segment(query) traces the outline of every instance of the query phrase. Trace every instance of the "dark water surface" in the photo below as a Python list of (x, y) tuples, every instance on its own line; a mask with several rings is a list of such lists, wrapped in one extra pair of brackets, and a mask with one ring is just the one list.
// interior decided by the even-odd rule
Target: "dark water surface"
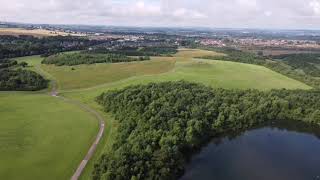
[(205, 147), (197, 154), (192, 157), (181, 180), (268, 180), (320, 180), (320, 139), (315, 134), (319, 135), (318, 129), (314, 132), (316, 130), (299, 125), (285, 129), (276, 127), (266, 126), (265, 127), (249, 130), (234, 138), (225, 138), (215, 139)]

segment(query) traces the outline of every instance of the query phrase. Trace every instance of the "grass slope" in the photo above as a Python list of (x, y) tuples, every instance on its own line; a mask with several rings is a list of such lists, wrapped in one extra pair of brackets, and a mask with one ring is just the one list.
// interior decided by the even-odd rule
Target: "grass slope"
[(97, 86), (103, 86), (103, 84), (114, 83), (121, 81), (126, 81), (129, 77), (131, 80), (135, 79), (140, 82), (161, 81), (166, 81), (185, 80), (195, 82), (199, 82), (213, 87), (246, 89), (251, 88), (263, 90), (287, 88), (288, 89), (309, 89), (310, 87), (302, 83), (260, 66), (231, 62), (227, 62), (203, 60), (196, 60), (191, 57), (217, 54), (216, 52), (201, 50), (193, 50), (182, 49), (173, 57), (153, 57), (151, 61), (143, 62), (122, 63), (110, 64), (78, 65), (74, 67), (73, 71), (71, 67), (65, 66), (59, 67), (51, 65), (41, 65), (42, 68), (56, 79), (59, 85), (59, 90), (73, 90), (91, 88)]
[(42, 65), (42, 68), (47, 72), (54, 76), (57, 79), (60, 89), (77, 89), (86, 88), (102, 84), (114, 82), (128, 78), (133, 76), (137, 76), (149, 74), (158, 74), (166, 72), (171, 70), (174, 66), (174, 61), (168, 60), (151, 60), (153, 61), (143, 62), (120, 63), (112, 64), (101, 64), (85, 65), (73, 66), (74, 70), (70, 67), (67, 66), (59, 67), (52, 65)]
[(59, 35), (62, 36), (66, 36), (70, 34), (68, 33), (56, 31), (52, 31), (39, 29), (30, 30), (21, 28), (0, 28), (0, 35), (11, 35), (15, 36), (24, 35), (29, 35), (37, 37), (57, 36)]
[(197, 49), (188, 49), (183, 48), (179, 49), (178, 53), (173, 56), (177, 57), (190, 58), (196, 57), (213, 56), (223, 56), (224, 54), (212, 51), (203, 50)]
[(59, 99), (43, 94), (9, 93), (0, 93), (0, 112), (1, 116), (0, 121), (0, 179), (11, 179), (9, 180), (22, 179), (30, 180), (37, 179), (69, 179), (78, 165), (81, 161), (93, 140), (98, 129), (98, 122), (89, 114), (85, 112), (77, 106), (66, 103)]

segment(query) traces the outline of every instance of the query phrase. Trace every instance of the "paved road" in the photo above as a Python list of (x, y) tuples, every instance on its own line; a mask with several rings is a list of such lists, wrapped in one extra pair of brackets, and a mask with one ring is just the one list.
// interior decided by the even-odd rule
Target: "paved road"
[(99, 122), (99, 131), (95, 139), (95, 140), (89, 149), (89, 150), (84, 158), (78, 166), (78, 167), (71, 178), (71, 180), (78, 180), (82, 173), (88, 162), (92, 157), (103, 135), (105, 127), (104, 119), (98, 112), (82, 103), (78, 101), (66, 98), (66, 97), (61, 96), (60, 97), (58, 93), (56, 81), (53, 80), (52, 83), (52, 88), (50, 94), (54, 97), (59, 98), (67, 102), (78, 106), (82, 109), (92, 114)]

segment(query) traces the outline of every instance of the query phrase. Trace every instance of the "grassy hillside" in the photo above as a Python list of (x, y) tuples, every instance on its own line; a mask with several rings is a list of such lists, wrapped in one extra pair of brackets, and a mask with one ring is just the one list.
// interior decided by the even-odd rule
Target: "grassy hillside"
[(44, 59), (38, 55), (34, 55), (36, 56), (29, 56), (17, 58), (14, 59), (16, 60), (20, 63), (21, 62), (27, 62), (29, 66), (34, 66), (40, 64), (42, 63), (40, 62)]
[(40, 29), (30, 30), (19, 28), (0, 28), (0, 35), (12, 35), (16, 36), (23, 35), (29, 35), (37, 37), (55, 36), (61, 35), (59, 36), (66, 36), (71, 34), (57, 31), (41, 30)]
[(98, 122), (90, 115), (75, 105), (68, 104), (59, 99), (43, 94), (9, 93), (0, 93), (0, 112), (1, 116), (0, 125), (0, 179), (8, 179), (13, 180), (22, 178), (27, 180), (38, 179), (69, 179), (84, 156), (98, 129)]
[(74, 66), (73, 68), (66, 66), (61, 67), (57, 67), (52, 65), (42, 65), (42, 67), (45, 71), (49, 73), (57, 79), (60, 89), (68, 90), (71, 89), (77, 89), (86, 88), (103, 84), (108, 83), (114, 82), (128, 78), (134, 76), (147, 75), (158, 74), (170, 71), (174, 66), (175, 61), (167, 60), (152, 60), (154, 61), (142, 62), (123, 63), (109, 64), (102, 64), (84, 65)]
[[(116, 83), (131, 78), (129, 83), (134, 83), (135, 79), (139, 82), (178, 80), (184, 80), (203, 83), (213, 87), (246, 89), (250, 88), (263, 90), (287, 88), (288, 89), (306, 89), (310, 88), (309, 86), (260, 66), (244, 64), (232, 62), (225, 62), (205, 60), (196, 60), (191, 57), (210, 55), (217, 55), (218, 53), (210, 51), (200, 50), (192, 50), (182, 49), (173, 57), (153, 57), (151, 61), (143, 62), (122, 63), (110, 64), (78, 65), (73, 68), (66, 66), (58, 67), (50, 65), (41, 65), (42, 69), (52, 75), (58, 82), (60, 90), (73, 90), (90, 88), (110, 83)], [(32, 63), (37, 60), (31, 60)]]
[(179, 49), (178, 53), (173, 56), (178, 57), (189, 58), (187, 59), (194, 57), (212, 56), (223, 56), (224, 54), (211, 51), (202, 50), (198, 49), (181, 49), (183, 48)]

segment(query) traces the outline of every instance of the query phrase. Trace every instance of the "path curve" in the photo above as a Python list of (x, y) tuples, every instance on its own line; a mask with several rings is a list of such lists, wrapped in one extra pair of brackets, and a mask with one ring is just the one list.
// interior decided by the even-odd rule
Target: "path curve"
[[(99, 130), (97, 135), (93, 143), (90, 147), (88, 152), (87, 153), (84, 158), (78, 166), (76, 170), (70, 179), (73, 180), (78, 180), (85, 168), (88, 162), (92, 157), (103, 135), (105, 127), (105, 123), (104, 119), (98, 112), (86, 105), (78, 101), (74, 100), (61, 96), (59, 96), (57, 87), (57, 83), (53, 78), (52, 81), (52, 87), (50, 93), (51, 96), (54, 97), (59, 98), (67, 102), (78, 106), (82, 109), (92, 114), (99, 122)], [(39, 69), (42, 71), (43, 71), (41, 68)]]

